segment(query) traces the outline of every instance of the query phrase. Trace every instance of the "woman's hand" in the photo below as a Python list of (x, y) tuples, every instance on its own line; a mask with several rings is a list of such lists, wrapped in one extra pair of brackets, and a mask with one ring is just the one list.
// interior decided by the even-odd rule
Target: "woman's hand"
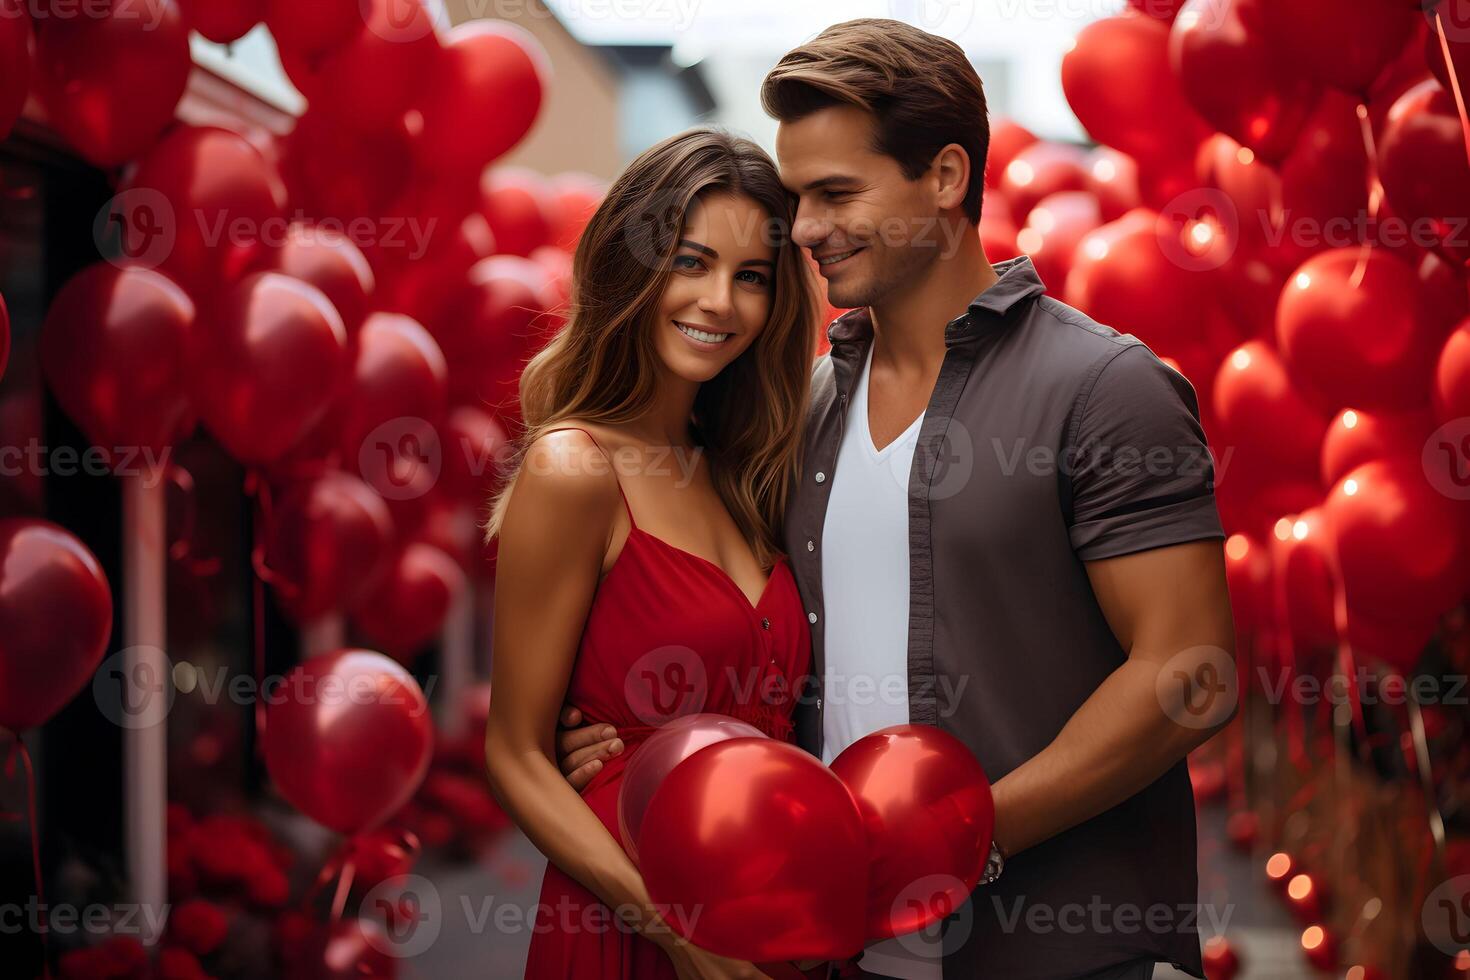
[(679, 980), (770, 980), (769, 975), (761, 971), (749, 962), (725, 958), (701, 949), (687, 942), (681, 941), (668, 950), (675, 966)]

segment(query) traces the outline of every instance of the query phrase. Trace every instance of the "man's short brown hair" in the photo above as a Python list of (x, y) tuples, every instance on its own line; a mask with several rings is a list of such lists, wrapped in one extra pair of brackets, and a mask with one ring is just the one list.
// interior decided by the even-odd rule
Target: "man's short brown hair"
[(970, 184), (962, 206), (969, 220), (979, 224), (989, 138), (987, 111), (981, 79), (961, 48), (956, 43), (896, 20), (865, 18), (832, 25), (809, 42), (786, 53), (764, 80), (761, 95), (764, 111), (779, 121), (792, 122), (832, 105), (853, 105), (873, 113), (877, 123), (875, 150), (896, 160), (910, 181), (927, 171), (939, 149), (953, 142), (965, 148), (971, 163)]

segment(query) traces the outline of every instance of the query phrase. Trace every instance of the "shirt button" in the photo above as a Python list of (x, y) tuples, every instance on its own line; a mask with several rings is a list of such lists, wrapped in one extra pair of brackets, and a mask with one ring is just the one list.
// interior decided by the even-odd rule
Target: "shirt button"
[(814, 541), (808, 540), (806, 547), (808, 552), (813, 552), (815, 548)]
[(770, 630), (770, 622), (769, 618), (763, 618), (761, 621), (761, 625), (763, 629)]
[(808, 615), (808, 619), (810, 624), (815, 624), (817, 621), (817, 614), (811, 611)]
[(817, 472), (815, 475), (815, 482), (820, 484), (825, 482), (826, 476), (824, 472)]

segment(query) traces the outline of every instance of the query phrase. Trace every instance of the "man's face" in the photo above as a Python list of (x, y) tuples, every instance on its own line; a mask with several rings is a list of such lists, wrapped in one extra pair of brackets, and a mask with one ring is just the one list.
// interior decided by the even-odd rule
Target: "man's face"
[(832, 106), (778, 126), (776, 149), (783, 184), (798, 200), (793, 240), (810, 250), (827, 282), (830, 303), (840, 308), (875, 305), (899, 287), (911, 284), (941, 254), (940, 211), (936, 201), (937, 185), (933, 169), (912, 181), (906, 178), (897, 160), (873, 150), (875, 119), (868, 112), (853, 106)]

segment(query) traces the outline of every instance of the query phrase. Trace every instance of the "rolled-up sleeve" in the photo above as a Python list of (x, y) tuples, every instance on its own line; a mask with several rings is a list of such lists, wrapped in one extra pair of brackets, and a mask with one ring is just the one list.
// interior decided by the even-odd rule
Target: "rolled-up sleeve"
[(1134, 343), (1108, 355), (1079, 396), (1070, 421), (1064, 479), (1070, 480), (1070, 540), (1080, 559), (1093, 560), (1223, 535), (1214, 496), (1214, 468), (1198, 415), (1197, 400), (1190, 383), (1140, 343)]

